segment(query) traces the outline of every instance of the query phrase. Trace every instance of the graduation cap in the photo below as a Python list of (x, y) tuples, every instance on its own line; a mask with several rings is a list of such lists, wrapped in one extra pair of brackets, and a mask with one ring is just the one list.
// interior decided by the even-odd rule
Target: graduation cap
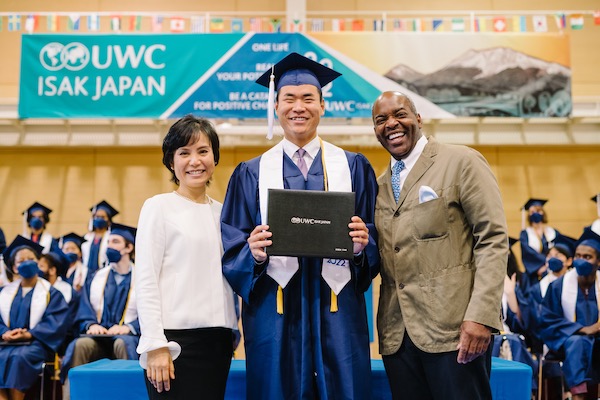
[(67, 234), (60, 237), (59, 242), (59, 246), (62, 250), (62, 248), (66, 242), (72, 242), (76, 244), (80, 249), (82, 244), (85, 240), (85, 238), (73, 232)]
[(23, 214), (26, 214), (28, 219), (29, 219), (31, 215), (34, 211), (41, 210), (45, 213), (46, 217), (47, 216), (53, 211), (39, 202), (34, 202), (33, 204), (24, 211), (23, 210)]
[(117, 210), (105, 200), (102, 200), (102, 201), (93, 206), (90, 210), (94, 215), (96, 211), (96, 210), (101, 209), (105, 210), (110, 220), (120, 212)]
[(554, 247), (568, 258), (574, 257), (573, 256), (577, 239), (562, 234), (558, 234), (554, 241)]
[(549, 200), (545, 199), (543, 199), (531, 198), (527, 200), (523, 207), (524, 210), (528, 210), (530, 207), (535, 206), (544, 206), (547, 201)]
[(12, 266), (14, 257), (18, 251), (24, 248), (28, 248), (32, 250), (38, 257), (42, 254), (44, 247), (20, 235), (17, 235), (11, 244), (6, 248), (2, 254), (5, 261), (7, 265)]
[(586, 227), (581, 235), (577, 241), (576, 245), (578, 246), (583, 245), (588, 246), (594, 248), (600, 256), (600, 236), (590, 229), (590, 227)]
[(113, 223), (111, 227), (110, 235), (117, 235), (122, 236), (125, 240), (129, 242), (134, 243), (137, 230), (135, 227), (133, 227), (121, 224)]
[(295, 86), (308, 84), (315, 86), (320, 89), (341, 75), (341, 74), (319, 63), (294, 52), (288, 55), (274, 65), (255, 81), (256, 83), (269, 88), (268, 105), (268, 133), (267, 138), (272, 139), (274, 101), (274, 90), (278, 91), (281, 87), (291, 85)]

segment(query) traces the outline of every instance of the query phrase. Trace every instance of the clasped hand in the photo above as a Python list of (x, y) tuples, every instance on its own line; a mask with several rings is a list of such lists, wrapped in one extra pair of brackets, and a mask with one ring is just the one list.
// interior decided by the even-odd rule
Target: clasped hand
[(9, 342), (25, 341), (33, 339), (32, 338), (31, 332), (30, 334), (27, 329), (23, 328), (15, 328), (17, 329), (10, 330), (6, 332), (2, 335), (2, 340)]

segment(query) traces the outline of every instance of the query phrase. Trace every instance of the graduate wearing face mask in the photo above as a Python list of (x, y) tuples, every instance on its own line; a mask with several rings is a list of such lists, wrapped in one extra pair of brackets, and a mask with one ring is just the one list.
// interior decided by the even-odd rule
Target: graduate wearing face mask
[[(0, 333), (2, 341), (8, 344), (0, 347), (0, 398), (23, 399), (26, 391), (36, 383), (42, 362), (51, 358), (65, 339), (67, 328), (66, 317), (68, 308), (62, 294), (47, 281), (39, 276), (38, 257), (42, 250), (41, 246), (21, 236), (17, 236), (3, 254), (17, 273), (14, 281), (4, 287), (0, 293)], [(18, 342), (31, 342), (26, 346), (9, 345)]]
[(107, 265), (106, 253), (109, 233), (111, 228), (113, 218), (119, 213), (114, 207), (104, 200), (93, 206), (90, 210), (92, 214), (88, 227), (89, 231), (84, 237), (85, 242), (81, 243), (82, 262), (88, 269), (88, 283), (98, 269), (102, 268)]
[(59, 246), (65, 255), (68, 261), (68, 264), (64, 279), (68, 283), (72, 286), (75, 291), (80, 292), (85, 284), (88, 271), (88, 267), (82, 263), (82, 252), (81, 247), (85, 239), (73, 232), (72, 232), (63, 236), (59, 240)]
[(40, 244), (43, 248), (42, 253), (45, 254), (58, 248), (58, 242), (50, 233), (46, 231), (47, 226), (50, 221), (49, 215), (53, 211), (39, 202), (35, 202), (27, 209), (23, 213), (24, 218), (23, 237), (27, 238), (35, 243)]
[(564, 351), (565, 355), (563, 366), (563, 372), (567, 387), (573, 396), (573, 400), (580, 400), (585, 399), (588, 392), (588, 384), (598, 384), (593, 379), (600, 371), (600, 365), (593, 363), (599, 354), (600, 315), (598, 306), (600, 279), (598, 268), (600, 264), (600, 237), (587, 227), (577, 243), (573, 260), (573, 268), (560, 278), (550, 285), (543, 301), (542, 312), (540, 322), (540, 332), (545, 344), (553, 351)]
[(106, 253), (107, 267), (99, 270), (92, 279), (89, 286), (84, 287), (75, 321), (80, 333), (85, 336), (77, 339), (68, 346), (61, 371), (61, 377), (64, 383), (63, 394), (63, 399), (69, 399), (69, 386), (67, 376), (70, 368), (88, 363), (102, 358), (121, 359), (137, 359), (136, 347), (139, 341), (140, 329), (137, 315), (136, 298), (133, 286), (135, 228), (118, 224), (113, 224), (108, 240)]
[(522, 280), (522, 285), (525, 290), (536, 283), (547, 273), (546, 258), (548, 251), (554, 244), (555, 239), (559, 233), (556, 229), (548, 226), (548, 216), (544, 208), (547, 200), (531, 198), (525, 204), (522, 209), (522, 230), (519, 238), (521, 245), (522, 262), (526, 270)]

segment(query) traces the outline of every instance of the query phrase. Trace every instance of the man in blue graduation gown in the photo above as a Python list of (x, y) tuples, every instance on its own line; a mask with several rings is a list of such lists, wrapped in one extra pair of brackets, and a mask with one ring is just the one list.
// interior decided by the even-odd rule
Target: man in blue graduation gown
[(100, 269), (95, 275), (89, 286), (84, 287), (75, 321), (80, 333), (86, 335), (75, 340), (69, 344), (63, 362), (61, 376), (65, 384), (63, 392), (63, 398), (68, 398), (69, 394), (68, 385), (66, 378), (70, 368), (107, 357), (113, 359), (138, 359), (136, 349), (139, 339), (140, 332), (132, 276), (134, 266), (132, 260), (134, 248), (134, 235), (135, 229), (124, 225), (114, 224), (108, 241), (107, 258), (110, 267)]
[[(20, 278), (6, 285), (0, 293), (0, 331), (2, 346), (0, 346), (0, 398), (23, 399), (27, 390), (34, 385), (40, 374), (42, 362), (53, 359), (55, 353), (64, 340), (67, 329), (66, 319), (68, 308), (62, 294), (47, 281), (37, 276), (39, 272), (37, 259), (16, 262), (14, 267), (18, 272)], [(14, 261), (16, 253), (25, 249), (34, 253), (37, 258), (44, 247), (19, 236), (5, 251), (7, 260)]]
[[(321, 88), (340, 74), (293, 52), (274, 66), (273, 85), (277, 89), (276, 112), (284, 132), (284, 139), (261, 156), (238, 165), (230, 180), (222, 212), (222, 230), (224, 251), (223, 272), (232, 287), (243, 299), (242, 321), (244, 330), (247, 372), (247, 399), (320, 398), (366, 399), (371, 397), (369, 339), (364, 293), (379, 270), (379, 258), (373, 221), (377, 189), (374, 171), (364, 156), (348, 152), (323, 141), (317, 136), (317, 127), (325, 109)], [(326, 260), (308, 257), (295, 258), (267, 256), (272, 234), (265, 220), (267, 188), (310, 190), (352, 191), (356, 194), (355, 215), (349, 225), (349, 233), (354, 243), (354, 258), (350, 260)], [(256, 82), (269, 87), (270, 70)], [(331, 276), (331, 266), (339, 268), (341, 279)]]
[(565, 355), (563, 370), (566, 383), (573, 396), (573, 400), (585, 399), (588, 391), (587, 387), (588, 383), (597, 382), (597, 376), (600, 371), (598, 363), (599, 349), (598, 335), (600, 331), (600, 325), (598, 303), (598, 295), (600, 256), (600, 237), (586, 228), (576, 247), (573, 264), (575, 268), (571, 270), (550, 285), (543, 301), (542, 312), (540, 324), (542, 340), (552, 351), (564, 351)]

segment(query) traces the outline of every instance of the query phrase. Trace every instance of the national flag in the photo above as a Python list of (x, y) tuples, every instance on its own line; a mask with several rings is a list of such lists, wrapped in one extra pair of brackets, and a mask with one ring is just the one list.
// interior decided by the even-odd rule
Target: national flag
[(414, 32), (422, 31), (422, 22), (420, 18), (414, 18), (413, 20), (412, 18), (412, 23), (411, 30)]
[[(88, 31), (98, 31), (100, 28), (100, 20), (98, 15), (97, 14), (93, 14), (88, 16), (87, 21), (87, 27)], [(121, 29), (120, 28), (120, 23), (119, 21), (119, 27), (117, 30)], [(111, 22), (111, 27), (112, 25), (112, 20)], [(115, 17), (118, 18), (120, 17)]]
[(513, 16), (513, 31), (516, 32), (526, 32), (526, 20), (525, 16)]
[(311, 24), (311, 31), (318, 32), (320, 32), (324, 30), (324, 23), (323, 19), (312, 19)]
[(345, 20), (343, 19), (338, 19), (336, 18), (331, 20), (333, 21), (331, 22), (332, 26), (332, 31), (337, 32), (344, 31), (345, 29)]
[(156, 33), (161, 32), (162, 32), (163, 26), (164, 17), (159, 15), (156, 15), (152, 17), (152, 32)]
[(9, 16), (8, 21), (8, 30), (11, 31), (20, 31), (21, 29), (21, 16), (19, 15), (14, 14)]
[(572, 30), (582, 30), (584, 26), (584, 19), (583, 15), (579, 14), (574, 14), (570, 16), (570, 25)]
[(30, 33), (34, 32), (38, 27), (38, 16), (36, 15), (28, 15), (25, 22), (25, 30)]
[(352, 31), (363, 31), (364, 29), (364, 20), (360, 19), (354, 19), (352, 22)]
[(494, 17), (493, 20), (493, 27), (495, 32), (506, 32), (507, 28), (507, 24), (506, 19), (505, 17)]
[(375, 19), (373, 22), (373, 30), (376, 31), (385, 31), (385, 20), (383, 19)]
[(281, 32), (281, 20), (277, 18), (271, 18), (270, 21), (270, 32), (279, 33)]
[(464, 32), (465, 30), (465, 20), (462, 18), (453, 18), (452, 21), (452, 31), (455, 32)]
[(487, 31), (487, 18), (483, 17), (479, 18), (475, 18), (475, 31), (478, 32), (483, 32)]
[(58, 25), (59, 27), (58, 20), (59, 22), (58, 17), (56, 14), (52, 14), (47, 16), (47, 30), (51, 32), (55, 32), (58, 31)]
[(596, 25), (600, 25), (600, 10), (598, 10), (593, 12), (594, 24)]
[(130, 16), (129, 26), (129, 30), (132, 31), (140, 31), (142, 18), (140, 15), (134, 15)]
[(225, 31), (225, 24), (223, 18), (214, 18), (214, 17), (210, 19), (209, 26), (209, 31), (212, 33), (221, 33)]
[(555, 21), (558, 29), (561, 30), (565, 29), (566, 27), (566, 15), (563, 13), (557, 13), (559, 14), (555, 14)]
[(435, 31), (442, 31), (444, 30), (442, 24), (443, 26), (443, 19), (439, 19), (435, 18), (432, 21), (432, 30)]
[(239, 18), (233, 18), (231, 21), (231, 32), (236, 33), (244, 32), (243, 31), (243, 27), (244, 27), (243, 23), (243, 19)]
[(68, 19), (68, 29), (72, 31), (79, 31), (80, 27), (80, 21), (81, 19), (79, 14), (69, 14)]
[(303, 27), (302, 20), (300, 19), (293, 19), (289, 25), (289, 31), (292, 32), (301, 32), (303, 31)]
[(121, 28), (121, 17), (119, 16), (112, 16), (111, 19), (111, 30), (115, 32), (120, 32)]
[(179, 33), (184, 32), (185, 28), (185, 20), (181, 17), (172, 17), (170, 20), (170, 31), (173, 32)]
[(396, 19), (393, 20), (393, 31), (406, 31), (407, 29), (405, 20), (396, 18)]
[(205, 28), (205, 17), (199, 16), (192, 16), (190, 19), (190, 31), (193, 33), (205, 33), (206, 29)]
[(261, 32), (262, 30), (262, 19), (260, 18), (250, 18), (250, 31), (255, 32)]
[(547, 32), (548, 30), (547, 21), (547, 17), (544, 15), (536, 15), (532, 17), (532, 19), (533, 27), (535, 32)]

